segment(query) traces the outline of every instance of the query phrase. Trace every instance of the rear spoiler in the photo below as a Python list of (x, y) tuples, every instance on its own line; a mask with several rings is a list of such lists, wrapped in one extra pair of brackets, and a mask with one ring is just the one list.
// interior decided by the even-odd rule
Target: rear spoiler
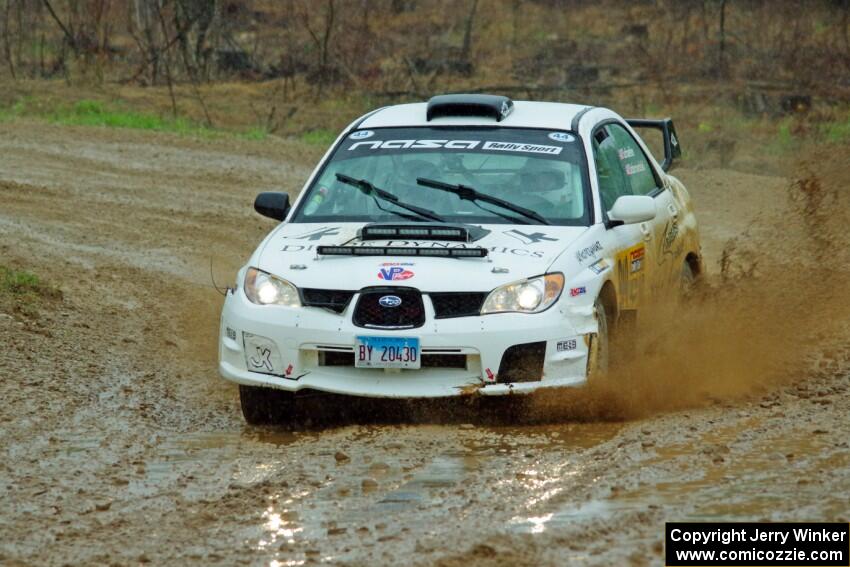
[(631, 127), (636, 129), (643, 128), (650, 128), (660, 130), (663, 136), (664, 150), (664, 159), (660, 166), (666, 173), (671, 167), (674, 159), (681, 157), (682, 152), (676, 132), (671, 118), (665, 118), (656, 120), (650, 119), (627, 119), (626, 121)]

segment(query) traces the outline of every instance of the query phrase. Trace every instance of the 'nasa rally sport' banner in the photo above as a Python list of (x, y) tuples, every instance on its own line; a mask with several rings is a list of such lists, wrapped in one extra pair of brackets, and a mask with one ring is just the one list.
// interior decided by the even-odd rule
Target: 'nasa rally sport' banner
[(480, 129), (460, 128), (421, 128), (391, 128), (371, 130), (359, 130), (352, 133), (342, 143), (334, 159), (338, 160), (357, 157), (414, 152), (438, 153), (459, 152), (492, 153), (496, 155), (512, 155), (574, 162), (580, 149), (577, 139), (574, 135), (560, 131), (507, 128), (484, 128)]

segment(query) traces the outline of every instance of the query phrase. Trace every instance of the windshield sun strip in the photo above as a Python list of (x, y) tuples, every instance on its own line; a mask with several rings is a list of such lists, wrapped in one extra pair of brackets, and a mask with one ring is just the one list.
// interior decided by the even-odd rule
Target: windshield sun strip
[[(337, 222), (372, 222), (374, 217), (363, 217), (363, 215), (353, 215), (344, 219), (322, 215), (306, 219), (302, 215), (309, 196), (334, 160), (344, 143), (354, 131), (365, 130), (424, 129), (442, 131), (471, 131), (482, 132), (498, 130), (517, 130), (551, 132), (560, 132), (575, 136), (578, 148), (580, 174), (583, 186), (584, 212), (581, 218), (552, 218), (548, 219), (553, 226), (590, 226), (595, 223), (595, 210), (587, 156), (584, 139), (577, 131), (556, 127), (550, 128), (515, 126), (455, 125), (405, 126), (401, 125), (364, 127), (361, 121), (356, 127), (345, 133), (330, 151), (325, 155), (318, 168), (310, 178), (309, 185), (302, 189), (301, 195), (296, 203), (289, 222), (296, 223)], [(478, 220), (457, 218), (447, 218), (446, 222), (473, 222), (481, 224), (504, 224), (504, 219), (482, 219)]]

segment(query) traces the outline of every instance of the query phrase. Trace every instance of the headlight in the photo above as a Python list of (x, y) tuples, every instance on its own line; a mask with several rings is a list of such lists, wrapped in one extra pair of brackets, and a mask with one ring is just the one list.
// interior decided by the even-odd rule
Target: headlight
[(245, 294), (251, 302), (263, 305), (281, 305), (293, 307), (301, 306), (300, 300), (297, 288), (289, 282), (254, 268), (249, 268), (246, 274), (244, 286)]
[(564, 286), (564, 276), (559, 273), (553, 273), (509, 284), (495, 289), (487, 297), (481, 310), (481, 314), (488, 314), (506, 312), (537, 313), (546, 310), (559, 298)]

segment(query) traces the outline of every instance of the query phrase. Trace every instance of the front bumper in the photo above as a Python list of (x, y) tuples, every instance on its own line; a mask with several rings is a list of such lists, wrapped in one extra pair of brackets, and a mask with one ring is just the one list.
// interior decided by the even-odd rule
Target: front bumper
[[(356, 294), (342, 315), (316, 307), (291, 308), (278, 306), (261, 306), (250, 303), (240, 289), (228, 294), (222, 311), (219, 352), (219, 370), (224, 378), (240, 384), (294, 391), (305, 389), (356, 396), (395, 398), (434, 398), (473, 394), (496, 395), (531, 392), (540, 388), (583, 386), (586, 382), (588, 348), (590, 333), (596, 331), (591, 304), (571, 304), (566, 297), (544, 313), (532, 314), (510, 313), (436, 320), (428, 295), (423, 295), (426, 317), (425, 326), (406, 330), (365, 329), (352, 324), (352, 312), (358, 298)], [(424, 367), (417, 370), (364, 369), (345, 364), (327, 365), (328, 358), (352, 355), (356, 335), (419, 337), (422, 358), (433, 356), (434, 360), (466, 358), (462, 365)], [(498, 375), (503, 355), (510, 346), (534, 342), (546, 342), (542, 376), (539, 381), (500, 383)]]

